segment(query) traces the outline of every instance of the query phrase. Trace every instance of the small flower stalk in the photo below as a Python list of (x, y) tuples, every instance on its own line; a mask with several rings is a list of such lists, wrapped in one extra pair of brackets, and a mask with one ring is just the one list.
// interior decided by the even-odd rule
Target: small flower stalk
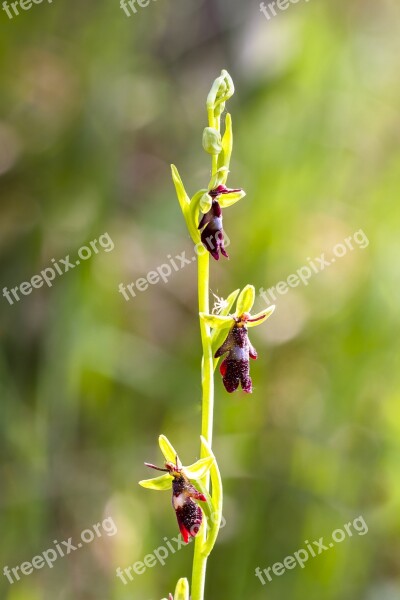
[(251, 313), (255, 299), (255, 288), (249, 284), (241, 291), (236, 289), (225, 300), (216, 296), (217, 304), (210, 312), (210, 256), (217, 261), (221, 255), (227, 258), (223, 221), (223, 210), (230, 207), (245, 197), (244, 189), (227, 187), (233, 143), (232, 119), (229, 113), (225, 115), (223, 136), (221, 132), (221, 122), (226, 103), (234, 92), (233, 82), (227, 71), (223, 70), (212, 86), (207, 98), (208, 125), (203, 132), (202, 144), (205, 151), (211, 158), (211, 177), (207, 187), (200, 189), (191, 198), (187, 193), (177, 168), (172, 164), (172, 177), (179, 203), (190, 235), (196, 247), (204, 246), (204, 252), (198, 252), (198, 292), (200, 329), (203, 353), (202, 366), (202, 413), (200, 458), (190, 466), (183, 466), (175, 449), (164, 435), (159, 436), (159, 444), (165, 460), (164, 466), (159, 467), (151, 463), (145, 463), (147, 467), (164, 473), (160, 476), (140, 481), (140, 486), (159, 491), (172, 490), (172, 504), (183, 540), (187, 543), (195, 537), (193, 564), (189, 599), (189, 582), (184, 577), (178, 581), (174, 595), (169, 594), (169, 600), (204, 600), (207, 560), (216, 542), (222, 521), (223, 492), (221, 475), (212, 448), (214, 404), (214, 373), (221, 357), (220, 371), (226, 391), (232, 393), (240, 388), (246, 393), (252, 393), (253, 387), (250, 371), (250, 359), (257, 359), (257, 353), (249, 339), (247, 328), (262, 324), (274, 311), (274, 306), (255, 314)]

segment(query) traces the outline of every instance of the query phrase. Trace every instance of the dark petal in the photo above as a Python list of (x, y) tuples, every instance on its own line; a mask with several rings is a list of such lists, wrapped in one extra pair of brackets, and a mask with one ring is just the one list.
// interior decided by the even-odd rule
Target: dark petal
[(239, 364), (241, 385), (244, 392), (248, 393), (252, 393), (252, 381), (250, 376), (250, 372), (249, 361), (243, 360), (237, 362), (241, 364)]
[(186, 487), (187, 483), (184, 477), (182, 475), (178, 477), (173, 478), (172, 485), (173, 494), (174, 496), (178, 496), (184, 492)]
[(179, 528), (185, 543), (188, 543), (189, 537), (196, 537), (202, 523), (203, 513), (201, 509), (191, 498), (187, 498), (184, 504), (176, 510), (176, 514)]
[(199, 231), (201, 229), (212, 220), (213, 216), (212, 209), (210, 209), (207, 213), (203, 214), (203, 215), (198, 226)]
[(180, 532), (182, 536), (184, 542), (187, 544), (189, 540), (190, 534), (189, 536), (189, 531), (188, 531), (178, 515), (178, 510), (177, 513), (177, 519)]
[(209, 223), (216, 217), (218, 218), (222, 216), (222, 211), (220, 206), (218, 202), (214, 200), (213, 199), (212, 205), (209, 211), (203, 215), (199, 223), (198, 228), (199, 230)]
[(223, 376), (223, 382), (226, 389), (228, 393), (232, 393), (238, 388), (240, 380), (240, 372), (237, 365), (239, 361), (231, 360), (226, 359), (221, 365), (220, 371)]
[(250, 376), (246, 377), (248, 378), (242, 378), (241, 385), (242, 383), (242, 388), (245, 393), (252, 393), (252, 381)]
[(222, 210), (218, 202), (214, 200), (212, 204), (212, 206), (211, 210), (214, 216), (217, 217), (221, 217), (222, 215)]
[(248, 336), (248, 331), (246, 327), (238, 327), (236, 324), (232, 330), (232, 334), (234, 342), (234, 345), (238, 347), (239, 348), (244, 348), (242, 349), (248, 348), (249, 343)]
[(221, 232), (222, 234), (222, 238), (219, 243), (221, 254), (227, 258), (229, 258), (229, 257), (225, 249), (224, 245), (223, 232)]
[(190, 483), (187, 483), (186, 488), (187, 493), (188, 493), (191, 498), (205, 502), (207, 501), (206, 497), (198, 490), (197, 490), (195, 486)]
[[(221, 356), (230, 350), (234, 345), (234, 340), (232, 330), (231, 328), (224, 342), (220, 347), (215, 353), (214, 358), (217, 358)], [(222, 362), (220, 369), (221, 371), (222, 367)]]
[(223, 382), (226, 389), (230, 394), (238, 388), (240, 382), (243, 390), (247, 393), (252, 393), (252, 382), (249, 371), (249, 361), (244, 359), (240, 360), (235, 360), (227, 358), (221, 365), (220, 371), (223, 376)]
[(249, 355), (253, 360), (257, 359), (257, 352), (255, 348), (254, 348), (250, 342), (249, 343)]
[(217, 248), (217, 252), (221, 250), (221, 254), (227, 258), (229, 258), (229, 257), (224, 247), (224, 234), (222, 230), (218, 230), (215, 236), (215, 243)]
[(201, 235), (201, 240), (204, 245), (213, 257), (215, 260), (219, 260), (219, 242), (216, 238), (216, 234), (219, 230), (218, 229), (216, 233), (211, 227), (209, 223), (202, 232)]

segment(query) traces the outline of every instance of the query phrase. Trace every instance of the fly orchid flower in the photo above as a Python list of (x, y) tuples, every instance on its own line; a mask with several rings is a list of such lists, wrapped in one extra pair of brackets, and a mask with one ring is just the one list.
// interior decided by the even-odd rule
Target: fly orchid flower
[[(230, 393), (236, 391), (240, 383), (244, 392), (252, 393), (252, 381), (250, 375), (249, 358), (256, 359), (258, 354), (248, 338), (248, 328), (263, 323), (274, 311), (275, 305), (255, 315), (250, 314), (255, 298), (255, 291), (253, 286), (248, 285), (242, 291), (237, 300), (236, 310), (233, 315), (212, 315), (201, 313), (201, 317), (214, 330), (213, 335), (214, 359), (227, 354), (220, 366), (220, 370), (225, 388)], [(224, 330), (229, 327), (228, 335)]]
[(180, 531), (185, 543), (188, 543), (190, 537), (195, 537), (199, 531), (203, 520), (203, 510), (195, 501), (207, 502), (206, 496), (193, 485), (190, 481), (199, 481), (206, 475), (213, 465), (214, 457), (208, 456), (199, 460), (190, 466), (183, 467), (175, 450), (166, 437), (161, 435), (159, 439), (160, 448), (165, 458), (165, 468), (161, 468), (149, 463), (144, 464), (153, 469), (165, 472), (164, 475), (154, 478), (140, 481), (139, 484), (143, 487), (156, 490), (165, 490), (172, 489), (172, 505), (175, 511)]
[[(240, 189), (231, 189), (220, 183), (216, 188), (209, 190), (207, 195), (211, 200), (211, 205), (208, 211), (204, 214), (199, 223), (198, 228), (201, 232), (201, 240), (203, 244), (215, 260), (219, 260), (219, 252), (227, 258), (229, 258), (224, 246), (224, 240), (222, 207), (228, 206), (233, 203), (232, 200), (237, 201), (245, 195), (244, 191)], [(208, 207), (209, 203), (203, 199), (203, 206)]]

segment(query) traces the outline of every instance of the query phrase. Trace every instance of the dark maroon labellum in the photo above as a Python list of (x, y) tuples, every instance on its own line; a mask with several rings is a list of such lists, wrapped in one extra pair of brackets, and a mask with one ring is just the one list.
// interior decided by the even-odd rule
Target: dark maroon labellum
[(219, 185), (218, 187), (208, 192), (209, 195), (212, 199), (212, 205), (209, 211), (203, 215), (198, 227), (199, 230), (204, 228), (201, 234), (201, 241), (216, 261), (219, 260), (220, 253), (227, 258), (229, 258), (224, 246), (224, 235), (222, 223), (223, 219), (221, 207), (217, 199), (221, 195), (233, 192), (240, 192), (240, 189), (230, 189), (223, 185)]
[(240, 382), (243, 392), (252, 393), (252, 382), (250, 374), (249, 358), (257, 359), (257, 352), (248, 339), (248, 330), (245, 324), (246, 320), (242, 317), (235, 322), (222, 346), (215, 352), (215, 359), (228, 352), (227, 356), (220, 366), (220, 370), (226, 390), (230, 393), (234, 392), (238, 387)]
[(202, 509), (196, 504), (195, 499), (206, 503), (206, 497), (193, 486), (184, 474), (177, 456), (175, 464), (167, 461), (164, 469), (148, 463), (144, 463), (149, 467), (159, 471), (169, 472), (173, 476), (172, 487), (172, 505), (175, 511), (180, 531), (184, 542), (188, 543), (190, 537), (195, 537), (198, 533), (202, 523), (203, 515)]
[(204, 214), (199, 224), (198, 229), (204, 228), (201, 233), (201, 241), (216, 261), (219, 260), (219, 251), (224, 256), (228, 258), (228, 255), (224, 247), (224, 235), (222, 221), (223, 220), (221, 208), (217, 200), (213, 200), (211, 208), (208, 212)]

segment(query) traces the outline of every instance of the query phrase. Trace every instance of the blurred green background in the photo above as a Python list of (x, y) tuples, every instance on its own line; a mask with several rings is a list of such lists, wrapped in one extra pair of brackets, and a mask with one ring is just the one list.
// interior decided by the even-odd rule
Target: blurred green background
[[(185, 465), (198, 457), (200, 424), (200, 346), (196, 302), (196, 264), (189, 266), (126, 302), (117, 285), (130, 283), (191, 246), (171, 181), (169, 163), (175, 162), (190, 193), (208, 184), (210, 163), (200, 144), (206, 120), (205, 99), (213, 79), (226, 67), (235, 81), (237, 92), (229, 104), (234, 126), (234, 151), (229, 184), (246, 189), (247, 198), (224, 212), (231, 260), (212, 264), (211, 290), (221, 297), (248, 283), (267, 289), (348, 237), (362, 228), (370, 242), (366, 249), (357, 248), (302, 285), (277, 298), (277, 311), (265, 326), (250, 330), (260, 359), (251, 366), (255, 393), (228, 395), (216, 378), (215, 449), (224, 481), (226, 525), (209, 562), (206, 600), (396, 600), (400, 599), (399, 286), (400, 8), (396, 0), (311, 1), (293, 4), (268, 22), (256, 1), (158, 0), (128, 17), (115, 0), (56, 1), (33, 6), (11, 20), (1, 11), (0, 223), (1, 289), (15, 287), (68, 254), (75, 260), (79, 248), (107, 231), (115, 246), (111, 252), (103, 251), (12, 305), (1, 296), (0, 597), (6, 600), (159, 600), (172, 591), (179, 576), (190, 576), (193, 547), (189, 546), (125, 585), (115, 576), (115, 569), (128, 567), (178, 533), (168, 494), (141, 489), (136, 482), (149, 475), (142, 461), (162, 462), (156, 438), (164, 432), (178, 449)], [(254, 572), (293, 554), (307, 540), (319, 539), (361, 514), (368, 524), (368, 534), (349, 539), (262, 587)], [(105, 536), (11, 585), (2, 573), (4, 566), (14, 567), (88, 528), (110, 515), (118, 528), (117, 536)], [(259, 296), (255, 309), (266, 306)]]

